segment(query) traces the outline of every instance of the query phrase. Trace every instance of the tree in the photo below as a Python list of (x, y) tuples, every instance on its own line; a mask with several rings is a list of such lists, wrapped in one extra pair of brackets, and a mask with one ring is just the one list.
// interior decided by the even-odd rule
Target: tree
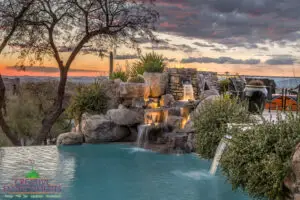
[(6, 46), (17, 30), (21, 28), (25, 25), (23, 20), (31, 6), (32, 6), (35, 0), (1, 0), (0, 3), (0, 30), (1, 30), (0, 34), (0, 38), (2, 38), (2, 40), (0, 44), (0, 55)]
[[(138, 37), (145, 36), (152, 39), (154, 38), (153, 32), (154, 26), (158, 18), (158, 14), (154, 9), (152, 1), (126, 0), (36, 0), (32, 9), (37, 12), (33, 15), (26, 16), (25, 22), (30, 28), (14, 37), (14, 41), (18, 46), (22, 47), (19, 52), (20, 58), (30, 60), (38, 59), (42, 60), (47, 57), (54, 58), (59, 69), (60, 75), (60, 79), (55, 100), (52, 107), (50, 108), (42, 122), (42, 126), (38, 134), (34, 144), (41, 144), (46, 138), (54, 123), (64, 110), (63, 103), (68, 72), (74, 60), (81, 52), (96, 53), (100, 54), (104, 50), (113, 42), (133, 44)], [(68, 57), (64, 60), (62, 54), (68, 52)]]
[[(24, 26), (23, 20), (28, 11), (33, 4), (35, 0), (1, 0), (0, 3), (0, 55), (8, 43), (16, 32)], [(0, 75), (0, 126), (4, 132), (14, 145), (20, 146), (21, 144), (17, 137), (17, 133), (12, 132), (7, 124), (5, 120), (2, 111), (3, 107), (5, 111), (5, 86), (1, 74)]]

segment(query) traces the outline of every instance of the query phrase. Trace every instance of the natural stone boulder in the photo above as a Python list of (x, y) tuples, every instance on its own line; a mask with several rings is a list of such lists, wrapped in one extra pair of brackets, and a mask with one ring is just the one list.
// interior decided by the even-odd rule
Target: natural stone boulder
[(174, 133), (173, 135), (169, 137), (169, 140), (167, 146), (169, 149), (165, 152), (172, 153), (186, 153), (186, 152), (190, 153), (190, 150), (187, 150), (187, 142), (188, 138), (187, 134), (178, 133)]
[(103, 78), (99, 80), (99, 82), (104, 90), (106, 95), (110, 98), (110, 101), (108, 101), (108, 109), (115, 108), (117, 107), (120, 102), (120, 88), (121, 80), (119, 79), (114, 80), (110, 80), (105, 78)]
[[(184, 129), (183, 130), (184, 132), (189, 133), (194, 133), (195, 131), (194, 124), (192, 120), (190, 119), (189, 119), (185, 125)], [(192, 117), (188, 117), (190, 118)]]
[(118, 109), (126, 109), (126, 107), (124, 105), (120, 104), (119, 103)]
[(143, 83), (120, 83), (120, 97), (129, 99), (142, 97), (144, 98), (148, 98), (150, 91), (150, 87)]
[(138, 133), (137, 127), (135, 126), (130, 126), (132, 127), (128, 127), (130, 132), (129, 136), (128, 136), (121, 141), (125, 142), (133, 142), (137, 141)]
[(121, 103), (124, 107), (129, 108), (132, 106), (132, 99), (122, 99)]
[(183, 122), (183, 117), (170, 115), (169, 117), (168, 115), (167, 121), (167, 125), (172, 127), (173, 129), (177, 129), (181, 128), (182, 120)]
[(193, 115), (197, 115), (197, 113), (199, 113), (205, 106), (205, 104), (210, 103), (220, 98), (220, 96), (218, 95), (212, 95), (208, 97), (201, 101), (193, 112), (192, 115), (193, 117)]
[(219, 95), (219, 92), (215, 89), (210, 89), (212, 90), (207, 90), (203, 91), (202, 95), (203, 97), (203, 99), (205, 99), (210, 96), (214, 96)]
[(292, 158), (292, 171), (285, 177), (284, 181), (284, 185), (288, 188), (290, 192), (290, 196), (285, 199), (287, 199), (300, 200), (300, 142), (296, 147), (295, 152)]
[(218, 89), (219, 86), (218, 81), (217, 73), (212, 72), (214, 73), (209, 72), (209, 73), (204, 72), (200, 72), (199, 74), (198, 72), (198, 88), (200, 92), (201, 93), (206, 90), (217, 89)]
[(85, 141), (84, 140), (83, 134), (74, 132), (67, 132), (69, 133), (65, 133), (61, 134), (58, 136), (56, 144), (59, 145), (72, 145), (81, 144)]
[(128, 128), (123, 126), (119, 126), (115, 124), (115, 123), (108, 119), (103, 115), (95, 115), (89, 116), (85, 115), (83, 118), (82, 123), (82, 132), (84, 136), (86, 144), (87, 143), (97, 143), (110, 142), (114, 142), (119, 141), (128, 136), (130, 133)]
[(159, 97), (165, 94), (168, 82), (168, 74), (166, 73), (150, 73), (146, 72), (143, 74), (145, 81), (145, 82), (149, 87), (150, 85), (150, 97)]
[(178, 135), (173, 138), (173, 144), (174, 144), (173, 148), (175, 149), (179, 149), (184, 150), (186, 146), (186, 141), (187, 143), (188, 136), (184, 134), (185, 135)]
[(167, 137), (167, 142), (160, 151), (162, 153), (166, 153), (170, 154), (177, 153), (188, 153), (195, 152), (196, 148), (196, 137), (194, 133), (188, 133), (190, 134), (175, 131), (175, 132), (165, 134), (165, 137)]
[(205, 78), (203, 74), (198, 74), (198, 85), (199, 93), (202, 93), (205, 89)]
[(157, 143), (158, 138), (161, 138), (163, 134), (164, 130), (163, 132), (164, 126), (162, 125), (152, 125), (147, 128), (149, 143)]
[(174, 95), (168, 94), (161, 96), (160, 102), (160, 106), (163, 107), (168, 107), (172, 106), (175, 102), (175, 100), (173, 96)]
[(299, 184), (300, 182), (300, 143), (299, 143), (296, 148), (295, 152), (292, 159), (292, 168), (294, 173), (297, 180), (299, 180)]
[(142, 108), (146, 106), (145, 101), (143, 97), (138, 97), (140, 98), (133, 98), (132, 101), (131, 107), (136, 108)]
[(108, 119), (109, 119), (113, 122), (118, 125), (128, 125), (126, 126), (133, 125), (143, 123), (144, 117), (143, 113), (125, 108), (126, 109), (112, 109), (108, 111), (106, 115)]
[(298, 200), (300, 199), (300, 142), (296, 147), (294, 154), (292, 158), (292, 172), (287, 175), (284, 180), (284, 185), (289, 189), (290, 193), (290, 197), (285, 199), (289, 199)]
[(196, 150), (196, 135), (193, 133), (189, 133), (188, 135), (187, 142), (185, 147), (185, 151), (188, 152), (195, 152)]
[(179, 107), (172, 107), (168, 109), (168, 115), (171, 116), (171, 115), (174, 116), (181, 116), (181, 111)]
[(211, 102), (220, 98), (220, 95), (213, 95), (209, 96), (203, 100), (200, 104), (204, 102)]

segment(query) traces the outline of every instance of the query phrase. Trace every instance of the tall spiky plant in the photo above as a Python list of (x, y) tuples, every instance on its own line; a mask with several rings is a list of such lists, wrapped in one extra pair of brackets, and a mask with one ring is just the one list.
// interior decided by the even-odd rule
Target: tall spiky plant
[(139, 74), (141, 75), (145, 72), (156, 72), (160, 73), (163, 72), (166, 66), (166, 64), (163, 55), (158, 54), (154, 52), (150, 53), (146, 53), (145, 55), (141, 55), (138, 61), (133, 64), (130, 68), (130, 72), (129, 73), (130, 77), (135, 77)]

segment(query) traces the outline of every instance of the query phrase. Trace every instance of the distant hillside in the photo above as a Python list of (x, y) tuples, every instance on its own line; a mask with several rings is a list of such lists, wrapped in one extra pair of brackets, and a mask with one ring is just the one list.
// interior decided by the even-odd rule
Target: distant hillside
[(293, 88), (297, 87), (300, 83), (300, 78), (287, 78), (289, 79), (284, 79), (280, 80), (280, 79), (277, 81), (276, 82), (278, 88)]
[[(291, 77), (271, 77), (273, 76), (267, 77), (268, 76), (264, 77), (255, 77), (259, 79), (261, 78), (265, 78), (272, 79), (275, 81), (277, 89), (278, 88), (293, 88), (297, 87), (300, 83), (300, 79), (299, 77), (295, 78)], [(251, 77), (253, 77), (252, 75)]]
[[(31, 76), (24, 76), (16, 77), (18, 76), (13, 76), (5, 77), (4, 75), (4, 78), (20, 78), (20, 83), (29, 82), (39, 82), (44, 81), (59, 80), (59, 78), (57, 77), (49, 77)], [(93, 83), (97, 77), (68, 77), (68, 81), (76, 83), (82, 83), (86, 84)]]
[[(274, 79), (273, 80), (275, 81), (277, 88), (293, 88), (297, 87), (300, 83), (300, 78), (286, 77), (275, 77), (270, 76), (270, 77), (265, 76), (263, 77), (255, 77), (259, 79), (262, 78)], [(6, 78), (20, 78), (20, 81), (21, 83), (26, 82), (37, 82), (51, 80), (57, 80), (60, 78), (56, 77), (47, 77), (27, 76), (21, 76), (19, 77), (13, 76), (9, 77)], [(86, 84), (93, 83), (97, 77), (68, 77), (68, 81), (76, 83), (82, 83)], [(255, 76), (245, 76), (253, 78)]]

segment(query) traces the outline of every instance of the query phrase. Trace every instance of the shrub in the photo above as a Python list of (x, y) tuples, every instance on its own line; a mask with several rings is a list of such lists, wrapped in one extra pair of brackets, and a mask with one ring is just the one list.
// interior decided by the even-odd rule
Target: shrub
[(139, 75), (138, 75), (134, 77), (130, 77), (127, 82), (136, 83), (145, 83), (145, 80), (143, 76)]
[(90, 113), (98, 113), (96, 114), (104, 113), (106, 112), (108, 105), (109, 97), (106, 95), (104, 87), (98, 82), (96, 82), (90, 85), (85, 85), (78, 87), (75, 96), (73, 96), (70, 104), (67, 110), (67, 112), (71, 118), (78, 120), (80, 120), (83, 113), (87, 112)]
[(40, 111), (40, 105), (36, 104), (36, 100), (31, 100), (29, 96), (24, 94), (24, 91), (22, 95), (22, 96), (14, 98), (10, 98), (7, 105), (7, 120), (10, 127), (14, 132), (20, 133), (23, 134), (18, 136), (20, 137), (25, 136), (30, 137), (39, 129), (43, 115)]
[(144, 64), (141, 62), (136, 62), (132, 64), (133, 65), (128, 66), (128, 73), (129, 77), (135, 77), (139, 75), (143, 75), (143, 74), (145, 71)]
[(29, 82), (22, 84), (21, 89), (21, 99), (25, 100), (25, 101), (29, 99), (33, 100), (34, 98), (34, 104), (37, 104), (33, 107), (38, 107), (39, 111), (39, 112), (44, 113), (52, 106), (55, 100), (57, 90), (58, 82), (59, 81), (47, 81), (43, 82)]
[(0, 147), (2, 147), (13, 146), (10, 141), (2, 131), (0, 128)]
[(241, 102), (236, 98), (231, 99), (229, 96), (224, 95), (223, 97), (220, 97), (215, 100), (210, 102), (206, 101), (202, 102), (202, 108), (197, 110), (192, 118), (194, 122), (194, 127), (196, 128), (197, 138), (197, 152), (204, 158), (210, 159), (214, 157), (215, 152), (220, 141), (226, 134), (226, 129), (227, 123), (243, 123), (251, 121), (250, 116), (247, 110), (246, 102)]
[(291, 169), (291, 157), (295, 147), (300, 140), (300, 121), (299, 117), (292, 117), (291, 115), (285, 120), (279, 120), (277, 124), (270, 122), (266, 122), (263, 124), (254, 126), (249, 130), (243, 132), (239, 131), (235, 133), (227, 149), (224, 153), (221, 160), (222, 170), (232, 185), (234, 189), (241, 188), (249, 193), (253, 197), (257, 199), (265, 198), (275, 200), (283, 200), (285, 196), (289, 194), (283, 183), (284, 178), (288, 175)]
[(111, 81), (112, 80), (116, 79), (120, 79), (124, 82), (126, 82), (128, 78), (128, 77), (127, 73), (120, 68), (118, 68), (113, 72), (112, 73), (110, 76)]
[[(28, 138), (33, 138), (37, 132), (41, 127), (41, 123), (46, 111), (53, 104), (56, 90), (55, 89), (55, 83), (51, 81), (47, 82), (31, 83), (24, 83), (21, 87), (19, 96), (7, 96), (7, 115), (5, 118), (9, 126), (13, 132), (19, 133), (18, 137), (19, 139), (23, 137)], [(71, 128), (67, 120), (66, 116), (62, 114), (52, 127), (50, 134), (52, 137), (56, 137), (59, 134), (63, 132), (68, 132)], [(4, 133), (0, 133), (0, 144), (3, 140), (5, 146), (10, 144), (5, 137)]]
[(248, 85), (257, 86), (264, 86), (265, 85), (263, 81), (259, 80), (253, 80), (249, 81)]
[(229, 89), (230, 80), (229, 79), (225, 79), (220, 81), (219, 82), (220, 88), (220, 92), (223, 93), (227, 92)]

